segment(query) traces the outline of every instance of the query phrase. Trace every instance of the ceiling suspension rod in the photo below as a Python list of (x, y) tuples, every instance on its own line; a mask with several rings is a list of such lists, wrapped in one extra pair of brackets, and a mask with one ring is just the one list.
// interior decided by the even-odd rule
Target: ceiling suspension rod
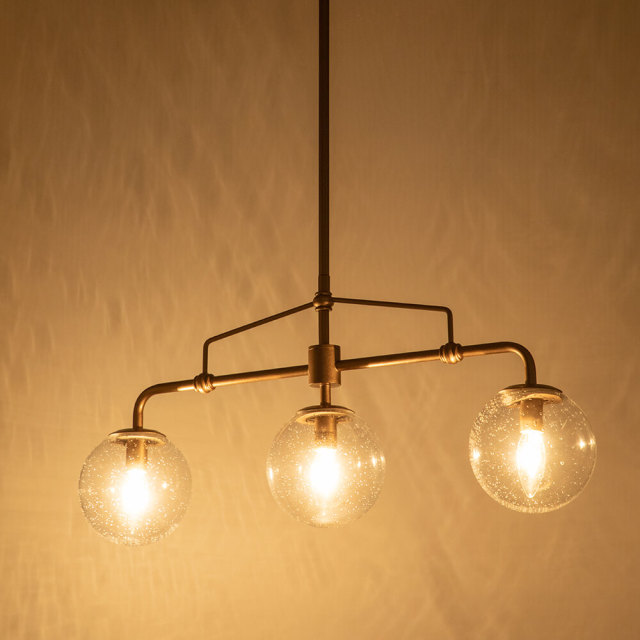
[(318, 123), (318, 234), (319, 243), (318, 256), (319, 260), (318, 283), (318, 296), (323, 299), (316, 307), (318, 314), (319, 344), (329, 344), (329, 315), (331, 307), (330, 269), (329, 265), (330, 253), (329, 245), (330, 227), (329, 219), (330, 215), (330, 151), (329, 147), (330, 125), (330, 104), (329, 79), (330, 65), (329, 26), (330, 22), (329, 7), (329, 0), (319, 0), (319, 20), (318, 49), (319, 57), (318, 90), (319, 94)]

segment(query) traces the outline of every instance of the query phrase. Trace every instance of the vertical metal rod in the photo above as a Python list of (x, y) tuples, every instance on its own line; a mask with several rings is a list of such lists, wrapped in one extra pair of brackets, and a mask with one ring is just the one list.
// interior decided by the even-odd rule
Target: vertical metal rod
[[(329, 115), (330, 111), (329, 88), (330, 51), (329, 44), (329, 0), (319, 0), (319, 114), (319, 138), (318, 142), (319, 152), (319, 204), (319, 252), (318, 293), (330, 295), (329, 240), (329, 219), (330, 203), (329, 199), (330, 165), (329, 140)], [(329, 344), (329, 320), (330, 306), (318, 309), (319, 344)]]
[(324, 384), (320, 386), (321, 394), (321, 406), (325, 407), (327, 406), (331, 406), (331, 384)]

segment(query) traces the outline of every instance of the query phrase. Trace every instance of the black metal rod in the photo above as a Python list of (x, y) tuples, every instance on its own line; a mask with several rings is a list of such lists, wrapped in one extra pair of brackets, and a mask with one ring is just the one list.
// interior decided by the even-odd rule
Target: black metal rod
[(359, 299), (332, 297), (333, 303), (339, 303), (368, 306), (376, 306), (428, 311), (445, 313), (447, 316), (447, 324), (448, 342), (453, 343), (454, 338), (453, 314), (451, 309), (445, 306), (435, 305), (429, 305), (409, 303), (402, 303), (386, 301)]
[(329, 0), (319, 0), (319, 114), (318, 165), (319, 175), (318, 179), (319, 199), (319, 256), (318, 291), (322, 293), (330, 293), (329, 242), (329, 225), (330, 203), (329, 199), (330, 183), (330, 159), (329, 138), (330, 134), (329, 123), (330, 111), (329, 88), (330, 59), (329, 36)]
[[(318, 69), (318, 228), (318, 294), (330, 294), (330, 129), (330, 93), (329, 89), (330, 59), (330, 14), (329, 0), (319, 0)], [(330, 306), (317, 308), (318, 316), (318, 338), (319, 344), (330, 344), (329, 314), (331, 310)]]
[(244, 325), (225, 332), (209, 338), (204, 342), (203, 349), (203, 373), (208, 373), (208, 352), (210, 344), (237, 334), (300, 312), (313, 307), (313, 301), (281, 312)]

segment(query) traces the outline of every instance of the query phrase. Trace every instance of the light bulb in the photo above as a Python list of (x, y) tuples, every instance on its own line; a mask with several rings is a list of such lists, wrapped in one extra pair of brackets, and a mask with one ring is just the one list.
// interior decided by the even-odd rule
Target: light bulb
[(322, 527), (343, 525), (360, 517), (372, 507), (378, 496), (384, 480), (385, 459), (374, 436), (365, 423), (350, 410), (342, 407), (309, 407), (298, 412), (276, 436), (267, 458), (267, 477), (272, 494), (280, 506), (294, 517), (307, 524)]
[(309, 478), (311, 489), (318, 498), (330, 499), (335, 493), (338, 488), (340, 480), (340, 467), (336, 447), (319, 446), (315, 448), (312, 461), (309, 468)]
[(520, 482), (524, 491), (529, 498), (533, 498), (541, 484), (545, 472), (546, 458), (543, 431), (531, 429), (525, 429), (521, 433), (516, 453), (516, 464), (518, 471)]
[(596, 458), (596, 442), (585, 415), (570, 399), (557, 389), (541, 385), (532, 386), (518, 385), (499, 392), (485, 407), (476, 420), (469, 439), (470, 461), (475, 475), (482, 488), (499, 503), (514, 510), (531, 513), (547, 512), (561, 507), (575, 498), (586, 485), (592, 473)]
[(190, 497), (191, 477), (187, 463), (180, 451), (162, 434), (156, 431), (124, 429), (110, 434), (88, 457), (81, 472), (79, 486), (81, 505), (85, 515), (96, 531), (114, 542), (135, 545), (155, 542), (173, 531), (186, 511)]
[(147, 479), (147, 474), (146, 469), (135, 467), (126, 470), (119, 489), (121, 506), (124, 514), (132, 520), (141, 518), (148, 510), (152, 501), (151, 491)]

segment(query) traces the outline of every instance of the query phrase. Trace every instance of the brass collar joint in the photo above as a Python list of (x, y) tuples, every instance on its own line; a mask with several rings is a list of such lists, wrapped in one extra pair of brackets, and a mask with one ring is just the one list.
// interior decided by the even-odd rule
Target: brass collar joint
[(459, 362), (463, 359), (463, 352), (460, 344), (452, 342), (448, 342), (440, 347), (439, 354), (440, 359), (443, 363), (450, 364), (455, 364)]
[(202, 373), (197, 375), (194, 379), (194, 387), (196, 391), (203, 394), (207, 394), (215, 389), (214, 376), (208, 373)]
[(310, 345), (308, 352), (309, 359), (308, 376), (310, 386), (319, 387), (327, 385), (332, 386), (340, 386), (341, 382), (341, 373), (336, 366), (336, 362), (340, 360), (340, 347), (336, 345), (326, 344)]
[(316, 311), (327, 310), (331, 310), (333, 307), (333, 299), (331, 293), (325, 292), (317, 292), (314, 297), (312, 302), (314, 307)]

